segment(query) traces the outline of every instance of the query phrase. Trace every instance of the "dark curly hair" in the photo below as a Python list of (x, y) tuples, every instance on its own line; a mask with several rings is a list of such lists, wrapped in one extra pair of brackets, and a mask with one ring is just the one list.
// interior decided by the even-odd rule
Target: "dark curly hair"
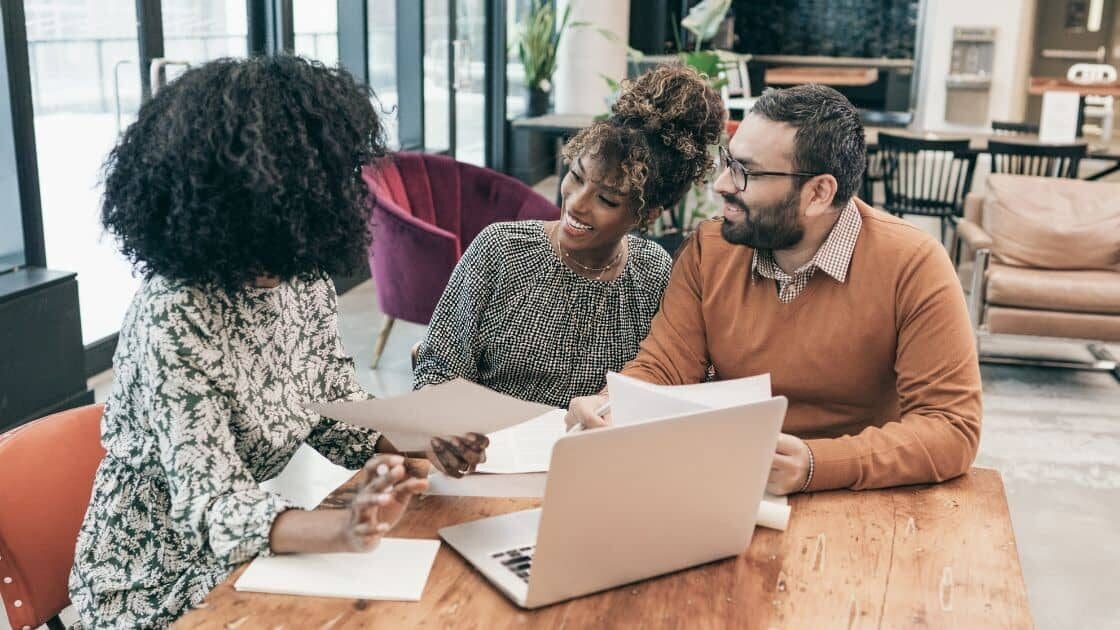
[(306, 273), (352, 271), (362, 259), (369, 242), (367, 189), (360, 177), (360, 167), (386, 154), (382, 123), (373, 105), (371, 90), (358, 86), (347, 72), (293, 56), (220, 59), (188, 71), (145, 103), (105, 162), (101, 219), (107, 231), (119, 239), (121, 252), (147, 277), (156, 274), (193, 283), (213, 283), (231, 291), (265, 273), (288, 279)]
[(678, 65), (661, 65), (632, 80), (624, 81), (622, 91), (608, 119), (597, 122), (577, 133), (563, 148), (563, 158), (571, 162), (585, 152), (594, 153), (610, 165), (619, 169), (634, 198), (634, 208), (640, 225), (644, 226), (654, 219), (658, 209), (675, 205), (694, 183), (705, 180), (712, 170), (713, 160), (708, 151), (709, 147), (718, 142), (726, 120), (726, 110), (719, 95), (700, 74), (690, 67)]

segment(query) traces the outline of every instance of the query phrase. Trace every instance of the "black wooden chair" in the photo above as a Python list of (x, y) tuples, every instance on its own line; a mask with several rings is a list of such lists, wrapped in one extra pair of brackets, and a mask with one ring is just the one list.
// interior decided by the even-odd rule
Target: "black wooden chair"
[[(903, 129), (909, 126), (913, 121), (913, 112), (907, 111), (886, 111), (859, 109), (859, 115), (863, 124), (870, 127)], [(876, 197), (876, 183), (882, 182), (883, 178), (881, 161), (876, 151), (872, 150), (868, 152), (867, 159), (860, 197), (870, 205), (881, 205), (881, 200)]]
[(930, 140), (879, 133), (878, 142), (885, 194), (884, 209), (898, 216), (913, 215), (936, 217), (940, 220), (942, 241), (946, 242), (947, 229), (963, 214), (963, 199), (970, 189), (976, 161), (976, 152), (970, 149), (968, 140)]
[(991, 123), (991, 127), (995, 135), (1038, 135), (1040, 128), (1038, 124), (1022, 122), (1004, 121), (993, 121)]
[(988, 142), (988, 151), (991, 155), (992, 161), (991, 172), (1009, 174), (1049, 177), (1077, 178), (1080, 161), (1087, 155), (1087, 144), (1055, 145), (1044, 145), (997, 141)]

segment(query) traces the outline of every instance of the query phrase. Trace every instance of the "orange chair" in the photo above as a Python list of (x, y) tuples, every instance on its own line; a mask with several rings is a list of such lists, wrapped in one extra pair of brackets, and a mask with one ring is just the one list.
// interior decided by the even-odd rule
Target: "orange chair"
[(46, 623), (51, 630), (64, 627), (57, 614), (69, 604), (68, 577), (72, 566), (77, 535), (88, 506), (95, 472), (105, 454), (100, 441), (100, 422), (104, 406), (99, 404), (63, 411), (0, 434), (0, 590), (12, 629), (34, 628)]

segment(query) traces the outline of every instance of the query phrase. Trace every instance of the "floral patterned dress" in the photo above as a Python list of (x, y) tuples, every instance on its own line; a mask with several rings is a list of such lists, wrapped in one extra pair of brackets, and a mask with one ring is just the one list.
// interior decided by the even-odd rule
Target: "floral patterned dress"
[(331, 279), (320, 274), (295, 278), (272, 289), (247, 288), (233, 293), (175, 282), (158, 276), (146, 281), (133, 300), (122, 327), (114, 361), (115, 379), (102, 423), (102, 441), (107, 453), (97, 472), (88, 511), (80, 531), (70, 583), (71, 598), (85, 627), (163, 627), (200, 601), (239, 564), (269, 552), (269, 532), (276, 515), (293, 506), (279, 495), (262, 490), (259, 484), (277, 475), (304, 441), (341, 466), (358, 469), (373, 453), (378, 433), (338, 424), (302, 409), (304, 402), (368, 397), (357, 382), (353, 360), (344, 353), (338, 334), (336, 297)]

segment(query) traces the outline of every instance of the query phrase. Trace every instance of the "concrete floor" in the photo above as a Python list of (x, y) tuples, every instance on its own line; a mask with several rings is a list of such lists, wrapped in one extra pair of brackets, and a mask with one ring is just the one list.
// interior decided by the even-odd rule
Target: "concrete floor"
[[(1037, 628), (1120, 628), (1120, 602), (1115, 585), (1120, 561), (1120, 461), (1120, 384), (1107, 374), (1033, 368), (983, 365), (984, 421), (978, 465), (995, 468), (1003, 474), (1032, 612)], [(382, 319), (371, 282), (366, 282), (340, 298), (340, 324), (343, 341), (357, 361), (359, 381), (377, 396), (400, 394), (411, 388), (409, 348), (424, 335), (425, 327), (398, 321), (377, 371), (369, 368), (374, 340)], [(312, 505), (349, 475), (305, 447), (273, 487), (305, 505)], [(1044, 347), (1033, 341), (1027, 349), (997, 340), (988, 345), (1003, 352), (1045, 351), (1056, 356), (1087, 356), (1077, 344), (1060, 343)], [(106, 372), (89, 382), (100, 401), (106, 396), (112, 375)], [(0, 630), (8, 630), (7, 620), (0, 610)], [(63, 621), (74, 621), (68, 610)], [(1120, 357), (1120, 346), (1111, 350)]]

